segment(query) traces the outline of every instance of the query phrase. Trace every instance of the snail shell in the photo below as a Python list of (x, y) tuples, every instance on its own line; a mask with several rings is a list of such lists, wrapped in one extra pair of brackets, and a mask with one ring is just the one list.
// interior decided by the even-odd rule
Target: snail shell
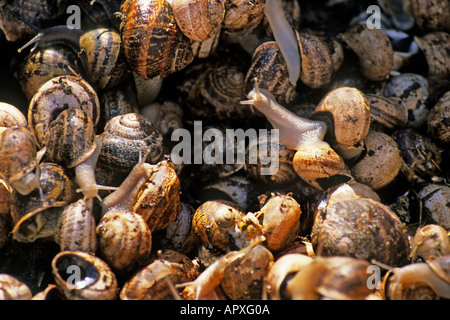
[(56, 119), (49, 123), (45, 137), (46, 155), (54, 162), (62, 164), (68, 168), (72, 168), (88, 159), (94, 152), (96, 148), (95, 140), (95, 127), (90, 117), (82, 109), (70, 108), (60, 112)]
[(233, 202), (222, 200), (211, 200), (205, 202), (197, 208), (194, 214), (192, 222), (195, 234), (198, 236), (203, 244), (211, 248), (215, 248), (223, 252), (227, 252), (230, 243), (229, 238), (229, 231), (234, 230), (237, 222), (245, 216), (245, 214), (242, 209)]
[(173, 164), (167, 161), (160, 161), (155, 165), (151, 176), (145, 183), (137, 195), (131, 210), (132, 211), (142, 216), (147, 223), (152, 233), (156, 231), (164, 229), (170, 225), (176, 218), (180, 209), (180, 196), (181, 186), (178, 176), (175, 171)]
[(300, 217), (302, 212), (300, 206), (296, 200), (291, 195), (276, 195), (278, 196), (271, 197), (264, 205), (259, 212), (254, 214), (262, 221), (263, 234), (266, 239), (266, 244), (268, 249), (274, 251), (282, 250), (292, 242), (296, 238), (299, 233), (300, 225)]
[(61, 289), (54, 284), (49, 284), (44, 290), (39, 292), (32, 297), (32, 300), (64, 300), (65, 298)]
[(32, 294), (30, 288), (24, 283), (13, 276), (8, 274), (2, 273), (0, 276), (0, 301), (9, 300), (29, 300), (32, 298)]
[(69, 106), (83, 110), (92, 121), (95, 126), (98, 123), (100, 115), (100, 104), (96, 93), (90, 84), (83, 79), (73, 76), (61, 76), (51, 79), (44, 83), (34, 95), (30, 103), (28, 111), (28, 124), (31, 131), (35, 134), (37, 145), (40, 150), (44, 145), (45, 135), (48, 130), (49, 123), (56, 117), (58, 113), (64, 110)]
[(371, 121), (371, 116), (370, 107), (366, 97), (360, 90), (352, 87), (340, 87), (329, 92), (321, 99), (311, 117), (311, 119), (319, 120), (327, 123), (327, 133), (324, 140), (330, 141), (333, 148), (345, 158), (348, 159), (357, 156), (362, 151), (363, 141), (369, 130)]
[(286, 286), (286, 290), (291, 299), (296, 300), (306, 300), (323, 298), (327, 299), (344, 300), (356, 300), (367, 299), (374, 291), (367, 286), (369, 274), (367, 272), (370, 263), (364, 260), (350, 257), (334, 256), (330, 257), (316, 257), (293, 276)]
[(415, 37), (416, 42), (417, 42), (420, 49), (424, 52), (425, 56), (428, 66), (428, 75), (431, 76), (441, 77), (447, 79), (450, 74), (450, 34), (445, 32), (436, 31), (432, 33), (427, 34), (421, 37)]
[(265, 0), (259, 0), (250, 2), (245, 0), (234, 0), (225, 2), (225, 15), (223, 21), (223, 27), (228, 31), (233, 32), (237, 32), (243, 30), (247, 30), (258, 25), (264, 18), (264, 14)]
[(136, 268), (144, 266), (149, 263), (150, 254), (152, 246), (152, 235), (150, 230), (144, 219), (138, 214), (128, 211), (112, 210), (103, 215), (96, 228), (99, 239), (99, 250), (101, 255), (111, 268), (120, 273), (126, 273), (136, 270)]
[(394, 132), (392, 136), (396, 142), (401, 152), (401, 155), (405, 163), (401, 169), (402, 174), (411, 182), (416, 183), (430, 182), (432, 177), (439, 174), (441, 171), (441, 166), (443, 159), (443, 150), (435, 144), (433, 140), (414, 129), (409, 127), (405, 127)]
[[(382, 287), (382, 292), (386, 300), (434, 300), (450, 297), (450, 283), (446, 280), (442, 278), (431, 268), (431, 263), (437, 265), (442, 258), (448, 264), (448, 256), (444, 256), (444, 257), (434, 260), (430, 263), (423, 263), (425, 262), (409, 264), (400, 268), (395, 268), (388, 271), (383, 278)], [(446, 275), (448, 276), (448, 269)]]
[(223, 278), (220, 284), (227, 297), (234, 300), (250, 300), (261, 299), (263, 290), (264, 279), (273, 264), (274, 259), (272, 253), (262, 245), (257, 245), (249, 250), (245, 255), (233, 261), (225, 267)]
[(450, 236), (449, 232), (442, 227), (438, 225), (434, 224), (428, 224), (418, 229), (415, 234), (411, 242), (411, 248), (412, 248), (410, 256), (411, 261), (416, 262), (420, 259), (423, 259), (423, 261), (428, 262), (443, 256), (450, 255)]
[(0, 127), (15, 127), (13, 126), (27, 127), (27, 120), (24, 114), (18, 108), (11, 104), (3, 102), (0, 102)]
[(297, 36), (299, 45), (301, 60), (300, 80), (309, 87), (315, 89), (323, 87), (331, 82), (331, 79), (334, 72), (334, 64), (329, 50), (326, 44), (317, 36), (305, 33), (299, 33)]
[(97, 236), (95, 232), (95, 221), (93, 213), (93, 206), (92, 199), (81, 199), (66, 206), (63, 211), (59, 226), (55, 234), (55, 242), (59, 244), (61, 251), (81, 251), (93, 254), (95, 254), (97, 250)]
[(351, 27), (343, 33), (339, 35), (339, 38), (345, 42), (357, 55), (359, 60), (361, 73), (368, 79), (372, 81), (382, 81), (386, 79), (390, 72), (393, 66), (394, 54), (391, 42), (389, 38), (383, 30), (379, 29), (369, 29), (366, 24), (360, 24)]
[(55, 256), (51, 262), (52, 272), (56, 285), (62, 290), (66, 298), (70, 300), (111, 300), (116, 297), (118, 290), (118, 286), (116, 277), (109, 267), (104, 261), (97, 257), (88, 253), (79, 251), (62, 251)]
[(198, 266), (194, 265), (193, 261), (183, 254), (172, 250), (166, 250), (160, 254), (158, 258), (136, 273), (125, 283), (120, 292), (120, 300), (156, 300), (173, 299), (173, 295), (170, 289), (169, 283), (176, 284), (181, 282), (190, 281), (198, 276)]
[(64, 207), (75, 199), (75, 184), (65, 168), (53, 163), (44, 162), (38, 165), (40, 173), (39, 178), (40, 188), (26, 196), (22, 196), (18, 192), (14, 191), (11, 196), (11, 216), (13, 221), (14, 227), (12, 231), (14, 239), (21, 242), (32, 242), (40, 238), (52, 238), (57, 230), (59, 221)]
[(312, 243), (315, 253), (320, 256), (343, 255), (371, 261), (373, 259), (391, 266), (397, 266), (405, 264), (409, 253), (409, 245), (406, 227), (395, 214), (388, 207), (377, 201), (366, 198), (342, 200), (327, 206), (325, 211), (317, 210), (311, 234)]
[(80, 50), (87, 62), (89, 77), (94, 86), (100, 89), (113, 87), (118, 84), (125, 72), (126, 68), (126, 60), (123, 52), (121, 48), (121, 38), (119, 33), (115, 30), (104, 28), (97, 28), (83, 33), (79, 40)]
[(403, 127), (407, 125), (408, 119), (408, 111), (406, 106), (400, 98), (393, 97), (389, 98), (384, 97), (380, 95), (372, 94), (365, 94), (368, 101), (370, 107), (370, 111), (372, 119), (370, 126), (373, 129), (383, 132), (390, 133), (395, 130)]
[(122, 3), (121, 8), (123, 19), (120, 27), (125, 55), (131, 70), (137, 72), (142, 78), (149, 79), (158, 76), (164, 78), (173, 73), (182, 69), (192, 62), (194, 56), (190, 46), (190, 41), (182, 32), (177, 25), (172, 8), (168, 1), (162, 0), (153, 0), (149, 1), (135, 0), (127, 0)]
[(225, 13), (225, 7), (223, 2), (218, 0), (198, 0), (194, 1), (178, 0), (170, 0), (169, 2), (173, 9), (173, 13), (178, 26), (185, 35), (192, 40), (197, 41), (204, 41), (213, 37), (219, 32)]
[(37, 149), (35, 137), (26, 127), (20, 127), (16, 126), (12, 127), (6, 128), (0, 136), (0, 151), (1, 155), (0, 162), (0, 178), (10, 185), (22, 195), (26, 195), (32, 192), (34, 189), (39, 188), (39, 179), (38, 175), (35, 171), (37, 164)]
[(253, 53), (251, 64), (246, 74), (245, 79), (244, 92), (247, 93), (253, 89), (255, 78), (259, 79), (258, 84), (261, 88), (265, 89), (273, 94), (276, 100), (281, 104), (286, 104), (293, 101), (296, 95), (296, 86), (290, 82), (286, 63), (276, 41), (268, 41), (259, 45)]
[(419, 28), (423, 30), (446, 31), (450, 31), (450, 4), (448, 0), (438, 1), (440, 0), (412, 0), (411, 3), (416, 24)]
[(146, 153), (147, 150), (150, 150), (147, 158), (149, 162), (154, 163), (158, 160), (162, 152), (162, 137), (160, 133), (150, 121), (141, 115), (136, 113), (130, 113), (119, 115), (109, 120), (104, 129), (103, 133), (98, 136), (102, 142), (102, 148), (99, 157), (98, 162), (101, 167), (113, 168), (118, 171), (124, 172), (128, 172), (138, 163), (140, 155)]
[(79, 74), (81, 73), (81, 63), (77, 55), (72, 49), (60, 44), (55, 44), (50, 47), (39, 48), (31, 53), (21, 62), (20, 66), (19, 81), (22, 91), (29, 102), (33, 96), (44, 83), (55, 77), (65, 75), (72, 75), (74, 71)]
[(286, 289), (286, 285), (293, 276), (307, 265), (313, 261), (313, 258), (303, 254), (293, 253), (289, 254), (286, 254), (277, 259), (273, 264), (267, 274), (266, 281), (266, 288), (269, 299), (276, 300), (288, 299), (290, 298), (287, 294)]
[(437, 184), (431, 183), (424, 186), (420, 189), (418, 193), (422, 201), (422, 206), (425, 217), (433, 223), (435, 223), (447, 230), (450, 230), (450, 209), (449, 205), (450, 201), (450, 187), (446, 185), (442, 184)]
[(371, 130), (367, 135), (364, 140), (366, 151), (364, 155), (351, 169), (352, 176), (358, 181), (374, 189), (379, 189), (391, 183), (397, 176), (401, 168), (403, 163), (399, 148), (395, 140), (388, 135), (384, 133)]
[(427, 122), (428, 133), (429, 132), (433, 138), (437, 139), (442, 142), (446, 143), (450, 142), (450, 125), (449, 121), (450, 117), (450, 91), (448, 91), (440, 98), (436, 104), (430, 111), (428, 115)]
[(4, 247), (8, 243), (10, 239), (10, 233), (12, 228), (12, 224), (10, 212), (10, 203), (11, 193), (9, 189), (3, 182), (0, 186), (0, 249)]
[(381, 91), (381, 95), (388, 98), (393, 97), (401, 98), (408, 111), (408, 126), (416, 128), (421, 127), (426, 121), (429, 110), (427, 105), (430, 93), (429, 85), (427, 79), (419, 74), (409, 73), (402, 73), (402, 74), (394, 76), (384, 83)]
[(154, 103), (145, 106), (140, 109), (139, 112), (153, 123), (161, 133), (164, 136), (170, 134), (175, 130), (179, 128), (183, 128), (183, 118), (184, 112), (180, 105), (172, 101), (167, 100), (162, 103)]

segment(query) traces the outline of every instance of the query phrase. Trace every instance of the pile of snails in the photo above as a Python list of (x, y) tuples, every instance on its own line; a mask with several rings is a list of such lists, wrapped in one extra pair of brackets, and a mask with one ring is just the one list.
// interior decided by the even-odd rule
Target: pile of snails
[[(0, 1), (0, 43), (7, 48), (8, 61), (2, 61), (6, 80), (15, 90), (0, 89), (0, 299), (67, 300), (221, 299), (232, 300), (357, 300), (450, 299), (450, 0), (361, 1), (195, 0), (53, 1), (22, 0), (14, 2)], [(229, 161), (224, 151), (240, 147), (226, 136), (230, 130), (277, 130), (279, 140), (272, 133), (248, 140), (244, 152)], [(177, 128), (202, 137), (190, 152), (191, 162), (181, 164), (173, 159)], [(69, 28), (66, 8), (70, 3), (81, 10), (80, 28)], [(212, 147), (228, 161), (196, 161)], [(380, 10), (379, 28), (372, 28), (373, 17), (365, 10), (375, 2)], [(255, 152), (266, 152), (272, 162), (252, 161)], [(208, 144), (206, 133), (216, 132), (225, 140)], [(267, 174), (268, 165), (275, 163), (277, 170)], [(196, 132), (199, 120), (203, 131)]]

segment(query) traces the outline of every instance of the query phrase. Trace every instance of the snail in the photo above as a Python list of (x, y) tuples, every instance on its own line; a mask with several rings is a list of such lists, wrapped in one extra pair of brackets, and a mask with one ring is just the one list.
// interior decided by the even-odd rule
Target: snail
[(183, 118), (184, 112), (182, 107), (177, 103), (173, 101), (165, 101), (162, 103), (153, 103), (142, 107), (139, 111), (140, 113), (152, 122), (163, 136), (166, 136), (170, 133), (179, 128), (183, 128)]
[(49, 284), (44, 290), (37, 293), (30, 299), (32, 300), (64, 300), (65, 298), (61, 289), (54, 284)]
[(102, 133), (98, 136), (102, 143), (102, 145), (98, 160), (99, 167), (111, 169), (120, 172), (127, 173), (136, 165), (139, 160), (139, 154), (149, 151), (147, 155), (149, 162), (154, 163), (160, 158), (163, 149), (162, 142), (162, 135), (150, 121), (143, 116), (137, 113), (129, 113), (116, 116), (109, 120), (106, 124)]
[(369, 275), (367, 271), (370, 264), (366, 260), (349, 257), (333, 256), (331, 257), (316, 257), (297, 272), (286, 284), (286, 294), (293, 300), (310, 300), (325, 299), (348, 300), (362, 300), (370, 298), (374, 290), (369, 288), (367, 284)]
[(382, 282), (382, 292), (386, 300), (435, 300), (443, 298), (447, 300), (450, 296), (450, 287), (448, 267), (448, 263), (449, 255), (431, 261), (427, 263), (423, 262), (414, 263), (398, 268), (391, 268), (385, 275)]
[(450, 103), (450, 90), (442, 96), (428, 113), (427, 122), (427, 127), (428, 131), (433, 138), (437, 139), (442, 142), (446, 143), (450, 142), (450, 130), (449, 126), (450, 112), (449, 101)]
[(411, 261), (416, 262), (420, 260), (427, 262), (450, 254), (450, 236), (449, 232), (442, 227), (438, 225), (434, 224), (429, 224), (417, 229), (411, 242), (411, 249), (410, 257)]
[(81, 251), (93, 254), (95, 254), (97, 250), (98, 244), (97, 236), (95, 232), (95, 220), (93, 212), (93, 199), (80, 199), (67, 205), (62, 212), (61, 217), (54, 236), (55, 242), (59, 244), (61, 251)]
[(373, 129), (381, 132), (390, 133), (407, 125), (408, 121), (408, 111), (401, 98), (395, 97), (386, 98), (380, 95), (372, 94), (365, 94), (370, 108), (370, 112), (372, 120), (369, 126)]
[(352, 166), (351, 171), (353, 177), (358, 181), (374, 189), (379, 189), (391, 183), (397, 176), (403, 164), (403, 160), (398, 146), (394, 139), (387, 134), (373, 130), (370, 130), (364, 139), (364, 144), (366, 151), (364, 155)]
[(187, 37), (194, 41), (205, 41), (215, 36), (219, 32), (225, 13), (225, 6), (223, 2), (218, 0), (198, 0), (194, 1), (178, 0), (170, 0), (169, 2), (173, 9), (173, 14), (178, 26)]
[(118, 283), (115, 275), (104, 261), (97, 257), (88, 253), (79, 251), (62, 251), (55, 256), (51, 262), (52, 273), (55, 283), (62, 291), (67, 299), (72, 300), (113, 300), (116, 296), (118, 292)]
[(350, 159), (360, 155), (364, 146), (363, 141), (369, 131), (371, 120), (371, 113), (369, 104), (364, 94), (358, 89), (351, 87), (340, 87), (330, 91), (321, 99), (311, 117), (311, 119), (323, 121), (327, 124), (327, 131), (325, 139), (330, 142), (332, 147), (345, 159)]
[(448, 0), (438, 1), (440, 0), (412, 0), (411, 2), (413, 14), (417, 25), (420, 29), (424, 30), (443, 31), (450, 31), (450, 4)]
[[(157, 258), (149, 264), (134, 274), (123, 286), (120, 291), (120, 300), (154, 300), (173, 299), (174, 295), (171, 288), (178, 283), (194, 280), (198, 275), (198, 266), (190, 259), (185, 255), (176, 251), (170, 250), (165, 250), (159, 253)], [(179, 295), (177, 291), (175, 297), (178, 299)]]
[(239, 258), (233, 260), (225, 267), (223, 279), (221, 280), (220, 285), (227, 297), (233, 300), (252, 300), (261, 299), (263, 291), (263, 287), (264, 279), (274, 260), (272, 253), (263, 245), (258, 245), (248, 250), (247, 253)]
[(22, 195), (16, 191), (12, 192), (10, 212), (13, 224), (12, 234), (14, 239), (21, 242), (33, 242), (38, 239), (42, 238), (47, 239), (52, 239), (58, 230), (62, 212), (66, 206), (75, 200), (76, 194), (76, 185), (67, 169), (54, 163), (46, 162), (39, 163), (39, 180), (40, 188), (26, 196)]
[(420, 188), (418, 194), (422, 203), (422, 207), (424, 218), (432, 223), (435, 223), (441, 226), (446, 230), (450, 230), (450, 209), (447, 205), (450, 201), (450, 187), (444, 184), (429, 183)]
[(289, 254), (283, 254), (280, 258), (276, 259), (270, 268), (267, 274), (265, 282), (266, 293), (267, 293), (269, 299), (275, 300), (290, 299), (289, 293), (286, 290), (286, 285), (293, 276), (307, 265), (313, 261), (313, 258), (303, 254), (293, 253)]
[(1, 155), (0, 162), (0, 178), (18, 192), (23, 195), (28, 195), (34, 190), (39, 188), (39, 178), (38, 163), (41, 155), (37, 153), (36, 141), (34, 135), (25, 127), (14, 126), (6, 128), (0, 136), (0, 151)]
[(148, 264), (150, 260), (150, 254), (152, 246), (152, 234), (149, 227), (144, 219), (139, 214), (124, 210), (111, 210), (104, 214), (96, 227), (96, 232), (99, 239), (99, 247), (100, 255), (108, 264), (112, 269), (121, 274), (128, 273)]
[[(345, 42), (345, 43), (351, 50), (355, 52), (359, 60), (361, 73), (368, 79), (372, 81), (381, 81), (386, 80), (393, 66), (394, 53), (391, 42), (385, 32), (380, 29), (371, 29), (365, 24), (360, 24), (351, 27), (344, 32), (338, 35), (338, 38)], [(371, 50), (367, 50), (370, 46)]]
[(17, 279), (13, 276), (8, 274), (2, 273), (0, 276), (0, 281), (1, 285), (0, 292), (0, 301), (9, 300), (30, 300), (32, 297), (32, 293), (29, 287), (24, 283), (20, 280)]
[(343, 160), (323, 139), (326, 133), (327, 128), (324, 122), (302, 118), (278, 104), (271, 93), (263, 89), (259, 89), (257, 83), (254, 89), (248, 93), (248, 98), (251, 100), (241, 101), (242, 104), (252, 105), (264, 114), (275, 129), (279, 129), (279, 135), (280, 143), (284, 145), (289, 149), (296, 150), (293, 161), (293, 166), (297, 174), (304, 180), (316, 188), (321, 189), (329, 182), (343, 179), (349, 181), (348, 170)]
[(57, 117), (58, 113), (66, 109), (70, 106), (73, 108), (78, 108), (84, 111), (95, 127), (100, 119), (100, 104), (97, 94), (92, 86), (86, 81), (76, 76), (59, 76), (46, 81), (34, 95), (30, 102), (28, 110), (28, 124), (30, 131), (35, 134), (38, 149), (44, 148), (45, 135), (48, 130), (49, 123)]
[(288, 246), (297, 236), (300, 230), (300, 222), (301, 210), (300, 206), (292, 196), (288, 195), (277, 195), (270, 198), (259, 211), (254, 214), (261, 222), (262, 229), (267, 248), (273, 251), (278, 251)]
[(230, 244), (229, 236), (229, 232), (235, 230), (236, 223), (246, 215), (243, 210), (233, 202), (221, 200), (211, 200), (205, 202), (196, 209), (192, 221), (194, 231), (201, 241), (207, 248), (216, 249), (223, 252), (227, 252)]
[(406, 263), (409, 253), (409, 244), (406, 227), (395, 214), (388, 207), (377, 201), (367, 198), (357, 198), (338, 201), (328, 206), (318, 206), (311, 234), (311, 242), (314, 248), (314, 252), (319, 256), (331, 256), (335, 255), (348, 256), (365, 260), (370, 262), (372, 259), (391, 266), (400, 266)]
[(450, 40), (450, 34), (446, 32), (440, 31), (429, 33), (421, 37), (416, 36), (415, 39), (419, 47), (423, 52), (425, 56), (427, 62), (428, 68), (428, 75), (431, 76), (446, 78), (450, 75), (450, 66), (449, 59), (450, 61), (449, 52), (450, 48), (449, 44)]
[(11, 193), (9, 189), (3, 182), (0, 185), (0, 249), (4, 247), (8, 243), (10, 239), (10, 233), (12, 228), (12, 224), (10, 212), (10, 203)]
[(0, 126), (1, 130), (7, 127), (12, 127), (16, 126), (23, 127), (27, 127), (27, 120), (25, 116), (20, 109), (13, 105), (9, 103), (4, 102), (0, 102)]
[(171, 74), (184, 68), (191, 63), (194, 57), (190, 44), (190, 39), (185, 36), (179, 28), (176, 22), (173, 10), (168, 1), (162, 0), (141, 1), (139, 0), (127, 0), (122, 3), (121, 8), (121, 13), (123, 17), (120, 27), (120, 31), (122, 38), (125, 55), (131, 70), (135, 72), (145, 79), (149, 79), (158, 76), (164, 78)]

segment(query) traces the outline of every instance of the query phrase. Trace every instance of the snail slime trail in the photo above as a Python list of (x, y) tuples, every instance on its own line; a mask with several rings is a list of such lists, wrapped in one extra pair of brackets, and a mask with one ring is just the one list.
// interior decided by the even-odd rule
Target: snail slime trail
[[(279, 168), (279, 129), (273, 129), (270, 130), (262, 129), (257, 130), (252, 128), (246, 130), (240, 129), (226, 129), (224, 140), (222, 131), (216, 128), (209, 128), (203, 132), (202, 121), (194, 121), (193, 136), (189, 130), (182, 128), (175, 129), (171, 136), (171, 141), (180, 141), (173, 148), (171, 152), (171, 158), (174, 164), (241, 164), (245, 165), (261, 163), (263, 166), (260, 173), (262, 175), (272, 175), (277, 173)], [(269, 131), (272, 143), (269, 149), (262, 141), (267, 138)], [(211, 142), (205, 148), (203, 142)], [(248, 148), (246, 146), (247, 139), (249, 141)], [(223, 141), (226, 141), (226, 146), (223, 145)]]

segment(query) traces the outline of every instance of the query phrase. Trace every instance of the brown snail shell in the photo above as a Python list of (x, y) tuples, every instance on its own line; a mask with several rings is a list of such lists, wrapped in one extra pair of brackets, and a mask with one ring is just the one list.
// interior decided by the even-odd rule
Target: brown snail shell
[(264, 279), (267, 273), (270, 269), (274, 260), (272, 253), (262, 245), (257, 245), (249, 250), (247, 253), (240, 258), (233, 261), (224, 268), (224, 275), (220, 285), (227, 297), (233, 300), (250, 300), (261, 299), (263, 290)]
[(401, 155), (405, 164), (402, 166), (401, 171), (408, 181), (415, 183), (431, 182), (431, 177), (438, 175), (441, 171), (441, 166), (443, 159), (443, 151), (433, 140), (414, 129), (409, 127), (405, 127), (394, 132), (392, 136), (396, 142), (401, 152)]
[(379, 189), (387, 185), (393, 181), (399, 173), (403, 163), (399, 148), (395, 140), (388, 135), (384, 133), (371, 130), (367, 135), (364, 140), (366, 150), (365, 154), (351, 169), (352, 176), (358, 181), (374, 189)]
[(58, 227), (58, 223), (65, 205), (71, 203), (75, 198), (75, 183), (65, 168), (53, 163), (44, 162), (39, 165), (40, 177), (39, 175), (40, 188), (27, 196), (23, 196), (14, 191), (11, 197), (11, 216), (14, 224), (13, 233), (13, 238), (22, 242), (32, 242), (40, 238), (49, 238), (53, 237)]
[(320, 256), (343, 255), (371, 261), (373, 259), (391, 266), (399, 266), (405, 264), (409, 253), (409, 245), (406, 227), (400, 220), (388, 207), (377, 201), (366, 198), (342, 200), (326, 207), (325, 211), (317, 210), (311, 234), (312, 243), (316, 254)]
[[(385, 299), (390, 300), (437, 300), (443, 298), (448, 298), (450, 295), (450, 284), (448, 281), (448, 269), (443, 273), (447, 275), (447, 280), (438, 275), (434, 270), (439, 271), (438, 265), (441, 263), (448, 266), (448, 256), (444, 256), (429, 263), (422, 262), (409, 264), (400, 268), (395, 268), (388, 271), (383, 278), (382, 287), (382, 291)], [(431, 266), (433, 263), (433, 269)]]
[[(383, 30), (379, 29), (369, 29), (366, 24), (360, 24), (351, 27), (343, 33), (339, 34), (339, 38), (344, 41), (351, 50), (355, 52), (359, 59), (361, 73), (368, 79), (372, 81), (382, 81), (386, 79), (390, 72), (393, 66), (394, 54), (391, 42), (389, 38)], [(369, 50), (366, 48), (372, 48)]]
[(332, 147), (346, 159), (357, 156), (362, 151), (363, 140), (369, 131), (371, 120), (371, 113), (368, 101), (364, 94), (358, 89), (351, 87), (341, 87), (330, 91), (323, 97), (310, 118), (323, 121), (327, 123), (327, 133), (324, 140), (330, 141)]
[(434, 223), (439, 225), (445, 229), (449, 231), (450, 229), (450, 208), (448, 205), (450, 202), (450, 187), (444, 184), (437, 184), (431, 183), (424, 186), (420, 189), (418, 193), (422, 201), (422, 205), (423, 211), (425, 218)]
[(263, 234), (266, 240), (266, 245), (269, 250), (276, 251), (283, 249), (291, 243), (296, 238), (299, 233), (300, 225), (300, 217), (302, 212), (299, 204), (291, 195), (278, 195), (277, 196), (271, 197), (255, 215), (262, 221)]
[(170, 225), (176, 218), (180, 209), (180, 196), (181, 186), (178, 176), (175, 171), (173, 164), (167, 161), (160, 161), (154, 167), (152, 175), (146, 182), (137, 195), (132, 208), (132, 211), (142, 216), (147, 223), (152, 233), (153, 232), (164, 229)]
[(121, 8), (123, 18), (120, 28), (126, 58), (131, 69), (139, 74), (142, 78), (149, 79), (158, 76), (164, 78), (173, 73), (182, 69), (192, 62), (194, 56), (190, 46), (190, 41), (182, 32), (177, 25), (172, 8), (168, 1), (162, 0), (141, 1), (137, 0), (127, 0), (122, 3)]
[(450, 126), (449, 122), (450, 116), (450, 90), (440, 98), (436, 104), (430, 111), (428, 115), (427, 121), (427, 125), (428, 131), (431, 135), (433, 137), (445, 143), (450, 142)]
[(81, 36), (79, 42), (81, 52), (84, 56), (87, 62), (89, 77), (94, 86), (100, 89), (113, 87), (118, 84), (125, 72), (126, 68), (126, 62), (124, 54), (121, 48), (121, 38), (119, 32), (112, 29), (102, 28), (98, 28), (84, 32)]
[(5, 184), (1, 183), (0, 186), (0, 249), (4, 247), (8, 243), (10, 239), (10, 233), (12, 229), (12, 224), (10, 212), (10, 205), (11, 191), (7, 188)]
[(138, 214), (128, 211), (112, 210), (103, 215), (98, 224), (95, 230), (99, 238), (99, 250), (102, 257), (112, 269), (122, 273), (132, 271), (149, 263), (152, 244), (152, 235), (150, 230), (144, 219)]
[(450, 53), (449, 55), (450, 47), (450, 34), (445, 32), (439, 31), (427, 34), (421, 37), (415, 37), (415, 39), (418, 44), (420, 49), (424, 52), (425, 56), (428, 66), (428, 75), (437, 77), (448, 78), (450, 74)]
[(118, 286), (116, 277), (109, 267), (104, 261), (97, 257), (88, 253), (79, 251), (62, 251), (54, 257), (51, 264), (53, 276), (56, 284), (63, 292), (66, 298), (70, 300), (111, 300), (116, 297), (118, 290)]
[(211, 248), (215, 248), (226, 253), (230, 244), (228, 232), (235, 229), (236, 223), (243, 218), (245, 214), (242, 209), (233, 202), (221, 200), (211, 200), (204, 203), (197, 208), (194, 214), (192, 222), (195, 234), (198, 236), (203, 244)]
[(423, 125), (426, 121), (429, 110), (428, 107), (428, 101), (430, 94), (430, 88), (427, 79), (422, 75), (411, 73), (404, 73), (392, 77), (387, 81), (385, 82), (381, 90), (381, 94), (385, 97), (394, 97), (401, 98), (408, 111), (408, 126), (417, 128)]
[(438, 1), (440, 0), (412, 0), (411, 3), (416, 24), (419, 28), (423, 30), (446, 31), (450, 31), (450, 4), (448, 0)]
[(225, 13), (225, 7), (223, 2), (218, 0), (198, 0), (194, 1), (178, 0), (169, 0), (170, 3), (173, 9), (173, 13), (178, 26), (187, 37), (195, 41), (204, 41), (213, 37), (219, 32)]
[(150, 121), (141, 115), (136, 113), (127, 113), (115, 117), (109, 120), (104, 129), (103, 133), (98, 136), (102, 142), (102, 147), (98, 161), (100, 167), (113, 168), (118, 171), (124, 172), (128, 172), (138, 163), (140, 155), (146, 153), (147, 150), (150, 150), (147, 158), (150, 163), (156, 163), (162, 152), (162, 137), (160, 133)]
[(49, 123), (56, 117), (58, 113), (70, 106), (74, 108), (82, 109), (92, 121), (95, 126), (98, 123), (100, 115), (100, 104), (96, 93), (86, 80), (73, 76), (60, 76), (49, 80), (42, 85), (33, 97), (30, 103), (28, 111), (28, 124), (31, 131), (35, 134), (37, 143), (39, 149), (44, 147), (45, 135), (48, 130)]
[(120, 300), (156, 300), (173, 299), (173, 295), (170, 289), (169, 283), (175, 284), (192, 280), (198, 276), (198, 266), (194, 265), (193, 261), (183, 254), (172, 250), (166, 250), (160, 254), (158, 258), (136, 273), (125, 283), (120, 292)]
[(395, 130), (403, 127), (407, 125), (408, 119), (408, 111), (406, 106), (400, 98), (393, 97), (389, 98), (384, 97), (380, 95), (372, 94), (365, 94), (369, 104), (372, 121), (370, 125), (372, 129), (383, 132), (389, 133)]
[(5, 102), (0, 102), (0, 127), (15, 127), (13, 126), (27, 127), (27, 120), (25, 116), (20, 109), (13, 105)]
[(62, 213), (59, 226), (55, 234), (55, 242), (59, 244), (61, 251), (81, 251), (93, 254), (96, 254), (98, 242), (95, 230), (95, 219), (93, 213), (93, 206), (92, 199), (81, 199), (66, 206)]
[(422, 258), (424, 262), (428, 262), (443, 256), (450, 255), (450, 236), (449, 232), (442, 227), (438, 225), (434, 224), (428, 224), (418, 229), (415, 234), (411, 242), (411, 246), (412, 250), (410, 255), (411, 261), (415, 262)]
[(77, 55), (72, 49), (60, 44), (55, 44), (54, 46), (39, 48), (28, 55), (22, 62), (20, 66), (19, 81), (21, 88), (27, 99), (27, 102), (31, 100), (33, 96), (45, 82), (55, 77), (65, 75), (72, 75), (74, 72), (81, 73), (81, 65)]
[(281, 104), (286, 104), (292, 102), (296, 95), (295, 87), (289, 80), (289, 75), (286, 63), (276, 41), (268, 41), (259, 45), (255, 50), (252, 56), (251, 64), (246, 74), (245, 79), (244, 92), (247, 93), (253, 89), (254, 83), (254, 79), (257, 78), (259, 87), (267, 90), (272, 93), (277, 101)]
[(30, 288), (24, 283), (13, 276), (8, 274), (2, 273), (0, 276), (0, 300), (29, 300), (32, 298), (32, 294)]
[(317, 36), (305, 33), (300, 33), (297, 35), (300, 50), (301, 62), (300, 79), (308, 87), (315, 89), (323, 87), (331, 82), (331, 79), (334, 72), (334, 64), (329, 50), (326, 44)]
[(368, 198), (372, 199), (376, 201), (380, 201), (379, 195), (369, 186), (365, 184), (353, 180), (348, 182), (329, 189), (326, 191), (330, 194), (327, 199), (327, 205), (347, 199), (358, 198)]
[(44, 290), (39, 292), (32, 297), (32, 300), (64, 300), (65, 298), (63, 293), (61, 289), (54, 284), (49, 284)]
[(291, 299), (296, 300), (307, 300), (325, 298), (325, 299), (348, 300), (358, 300), (367, 299), (374, 291), (368, 287), (367, 282), (369, 275), (367, 272), (370, 263), (364, 260), (351, 257), (333, 256), (331, 257), (316, 257), (293, 276), (287, 284), (286, 290)]
[(50, 122), (48, 126), (45, 138), (46, 154), (52, 161), (62, 164), (69, 168), (74, 167), (88, 159), (94, 152), (96, 148), (95, 140), (95, 127), (90, 117), (82, 109), (70, 108), (60, 112), (56, 119)]
[(259, 0), (250, 2), (243, 0), (233, 0), (225, 2), (225, 14), (223, 22), (223, 27), (227, 30), (231, 32), (235, 32), (243, 30), (247, 30), (259, 24), (263, 20), (264, 16), (264, 10), (265, 0)]
[(26, 195), (32, 192), (34, 189), (39, 188), (39, 179), (38, 175), (35, 171), (38, 162), (37, 157), (37, 151), (36, 140), (33, 134), (25, 127), (20, 127), (17, 126), (6, 128), (0, 136), (0, 152), (2, 155), (0, 159), (0, 178), (10, 185), (22, 195)]
[(307, 265), (313, 261), (313, 258), (303, 254), (296, 253), (286, 254), (275, 260), (275, 261), (268, 272), (266, 278), (266, 288), (269, 299), (276, 300), (288, 299), (290, 298), (287, 294), (286, 289), (286, 285), (289, 280), (298, 272)]

